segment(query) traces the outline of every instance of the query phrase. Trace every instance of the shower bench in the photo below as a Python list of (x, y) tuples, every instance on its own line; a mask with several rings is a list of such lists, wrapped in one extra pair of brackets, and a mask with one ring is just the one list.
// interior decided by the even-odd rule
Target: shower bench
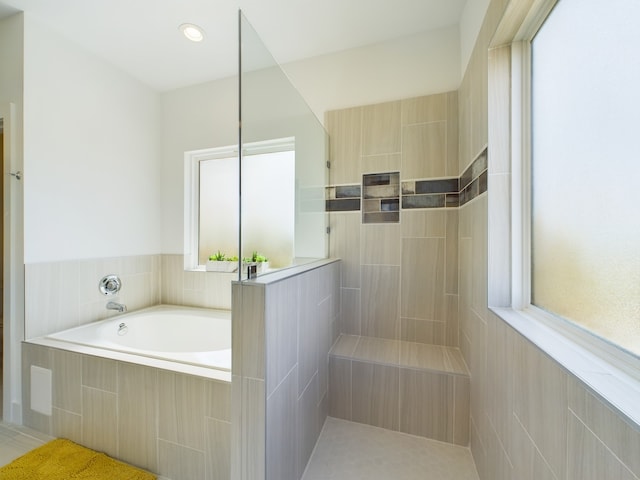
[(470, 375), (459, 348), (371, 337), (341, 334), (329, 353), (329, 415), (339, 418), (465, 446), (469, 445), (470, 413), (469, 401), (470, 393)]

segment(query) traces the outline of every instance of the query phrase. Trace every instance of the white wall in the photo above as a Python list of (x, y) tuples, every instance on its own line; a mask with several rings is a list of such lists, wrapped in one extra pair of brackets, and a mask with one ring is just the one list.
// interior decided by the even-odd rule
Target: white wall
[(78, 44), (68, 41), (25, 13), (24, 81), (25, 263), (160, 253), (160, 174), (159, 147), (160, 105), (158, 95), (131, 77), (83, 50)]
[[(161, 144), (162, 166), (162, 196), (161, 200), (162, 222), (162, 254), (182, 254), (184, 250), (184, 152), (222, 146), (238, 145), (238, 101), (237, 78), (230, 78), (176, 90), (162, 94), (162, 137)], [(235, 204), (228, 207), (235, 208)]]
[(455, 90), (460, 84), (460, 60), (459, 35), (457, 26), (404, 37), (387, 42), (344, 51), (284, 65), (284, 70), (319, 119), (323, 122), (326, 111)]
[(468, 0), (461, 15), (459, 30), (460, 34), (460, 71), (465, 72), (478, 36), (481, 27), (490, 2), (490, 0)]

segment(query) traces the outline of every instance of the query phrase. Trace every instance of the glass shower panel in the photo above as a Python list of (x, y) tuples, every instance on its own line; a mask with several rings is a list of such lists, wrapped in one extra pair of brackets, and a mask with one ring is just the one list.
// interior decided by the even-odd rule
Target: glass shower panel
[[(324, 193), (327, 177), (328, 137), (324, 128), (274, 59), (244, 15), (239, 12), (240, 50), (239, 94), (240, 98), (240, 154), (241, 214), (240, 250), (243, 258), (250, 259), (255, 254), (269, 259), (269, 268), (257, 273), (264, 273), (328, 256), (327, 218)], [(242, 268), (241, 277), (247, 277), (247, 266)], [(269, 174), (255, 175), (260, 168)], [(278, 222), (270, 220), (278, 217), (288, 220)], [(282, 155), (291, 158), (290, 162), (282, 161)]]

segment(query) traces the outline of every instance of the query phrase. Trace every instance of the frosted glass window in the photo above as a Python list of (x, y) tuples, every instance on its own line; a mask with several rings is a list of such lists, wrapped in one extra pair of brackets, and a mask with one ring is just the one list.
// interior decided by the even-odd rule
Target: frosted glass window
[(277, 152), (244, 156), (243, 193), (243, 201), (252, 208), (246, 209), (243, 227), (255, 241), (244, 245), (245, 252), (238, 253), (238, 157), (206, 160), (199, 162), (200, 173), (199, 226), (199, 264), (204, 264), (209, 256), (219, 251), (229, 256), (251, 257), (254, 250), (267, 257), (272, 267), (279, 268), (289, 266), (292, 262), (294, 254), (295, 194), (295, 151)]
[(640, 354), (640, 203), (636, 192), (640, 174), (640, 28), (640, 2), (632, 0), (560, 0), (534, 39), (532, 45), (532, 304), (576, 323), (633, 353)]

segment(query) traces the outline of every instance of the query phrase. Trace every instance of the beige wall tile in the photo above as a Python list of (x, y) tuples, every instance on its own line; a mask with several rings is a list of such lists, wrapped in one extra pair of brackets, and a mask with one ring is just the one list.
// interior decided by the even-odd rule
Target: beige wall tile
[[(302, 328), (298, 314), (300, 287), (298, 276), (265, 287), (265, 304), (264, 321), (266, 348), (268, 355), (266, 359), (266, 376), (267, 396), (271, 394), (277, 386), (293, 368), (297, 361), (299, 334), (298, 328)], [(315, 347), (311, 353), (315, 356)]]
[(212, 380), (205, 380), (205, 415), (214, 419), (230, 422), (231, 420), (231, 384), (227, 382), (220, 382)]
[(60, 438), (66, 438), (77, 443), (82, 443), (82, 416), (78, 414), (72, 413), (55, 407), (53, 408), (52, 431), (52, 436)]
[(431, 122), (447, 120), (448, 116), (448, 93), (438, 94), (411, 98), (402, 100), (402, 126)]
[(178, 305), (183, 304), (183, 278), (184, 262), (183, 255), (162, 255), (161, 266), (162, 271), (161, 276), (161, 302), (167, 304), (173, 304)]
[(360, 241), (361, 213), (359, 212), (333, 212), (329, 214), (330, 230), (330, 253), (332, 257), (341, 258), (342, 288), (360, 288)]
[(558, 477), (556, 477), (545, 460), (540, 453), (522, 425), (515, 416), (511, 418), (509, 448), (514, 466), (514, 473), (517, 478), (525, 480), (557, 480)]
[(454, 418), (453, 443), (465, 446), (469, 444), (470, 438), (470, 378), (465, 376), (453, 376), (454, 388), (453, 398), (454, 400), (454, 410), (453, 414)]
[(317, 357), (318, 395), (316, 402), (320, 401), (324, 396), (328, 388), (328, 355), (333, 343), (331, 328), (331, 322), (330, 309), (331, 299), (327, 298), (318, 305), (319, 315), (319, 324), (317, 340), (318, 344), (317, 351)]
[(460, 176), (458, 157), (459, 143), (458, 109), (458, 94), (456, 91), (447, 93), (447, 133), (446, 131), (447, 140), (446, 176)]
[[(293, 322), (298, 325), (298, 330), (297, 344), (294, 339), (293, 359), (295, 364), (297, 354), (298, 372), (297, 396), (301, 395), (318, 369), (318, 361), (320, 312), (318, 307), (319, 277), (316, 270), (301, 276), (297, 280), (299, 287), (299, 301), (298, 311), (294, 314)], [(292, 302), (284, 298), (282, 302)], [(297, 345), (297, 353), (295, 349)]]
[(444, 321), (444, 303), (445, 243), (443, 239), (433, 238), (405, 238), (402, 242), (401, 299), (401, 316), (409, 318)]
[(537, 348), (525, 341), (522, 348), (515, 352), (515, 382), (514, 413), (554, 473), (559, 478), (564, 478), (566, 471), (567, 391), (567, 374), (552, 360), (539, 352)]
[(206, 480), (225, 480), (230, 479), (230, 460), (231, 456), (230, 445), (230, 437), (231, 423), (211, 418), (205, 418), (205, 425), (206, 439), (205, 458)]
[(445, 345), (448, 327), (446, 322), (401, 317), (401, 328), (400, 339), (405, 341), (422, 343), (427, 344)]
[(117, 392), (117, 361), (91, 356), (83, 355), (82, 362), (82, 385), (95, 388), (115, 393)]
[(402, 212), (401, 223), (402, 221), (402, 238), (415, 237), (439, 237), (444, 238), (447, 234), (446, 226), (447, 212), (441, 209), (436, 210), (406, 210)]
[[(297, 400), (296, 434), (295, 434), (297, 455), (296, 468), (294, 479), (300, 479), (308, 462), (320, 433), (324, 420), (320, 423), (321, 418), (318, 412), (318, 377), (314, 376), (312, 380), (304, 391)], [(286, 457), (290, 462), (290, 453)]]
[(447, 122), (440, 121), (430, 123), (407, 126), (403, 127), (402, 148), (402, 162), (401, 179), (425, 179), (435, 177), (444, 177), (448, 174), (446, 170), (447, 160)]
[(300, 439), (297, 438), (298, 429), (297, 420), (297, 372), (294, 368), (280, 384), (277, 389), (266, 399), (266, 444), (266, 479), (295, 480), (297, 468), (296, 448)]
[(568, 405), (571, 413), (602, 442), (610, 452), (628, 467), (636, 476), (640, 477), (640, 427), (632, 424), (593, 394), (577, 379), (570, 377), (568, 384)]
[(390, 266), (379, 266), (366, 265), (362, 266), (363, 282), (361, 304), (361, 319), (362, 335), (394, 339), (399, 338), (399, 307), (400, 267)]
[(446, 232), (445, 255), (445, 293), (450, 294), (458, 294), (458, 231), (459, 217), (457, 209), (446, 209)]
[(489, 313), (487, 321), (488, 343), (492, 347), (487, 350), (487, 378), (485, 379), (488, 389), (492, 394), (487, 413), (508, 454), (512, 455), (512, 443), (509, 439), (511, 434), (511, 429), (515, 428), (513, 422), (514, 382), (513, 368), (515, 363), (515, 352), (520, 349), (525, 348), (522, 344), (524, 340), (518, 335), (498, 317), (494, 313)]
[(351, 360), (343, 359), (330, 356), (329, 361), (329, 415), (333, 417), (351, 420), (351, 381), (352, 377), (351, 372)]
[(470, 69), (467, 69), (458, 92), (458, 127), (459, 142), (458, 153), (459, 173), (462, 173), (472, 161), (471, 144), (471, 98), (470, 85), (473, 80)]
[[(138, 466), (152, 470), (157, 468), (158, 462), (156, 446), (157, 430), (156, 426), (158, 411), (158, 371), (152, 368), (123, 363), (118, 364), (118, 406), (117, 425), (119, 458), (126, 462), (134, 462)], [(110, 417), (110, 422), (115, 423), (113, 419), (117, 417)]]
[(398, 153), (401, 151), (401, 101), (395, 101), (362, 107), (362, 155), (368, 155)]
[(165, 371), (158, 371), (158, 438), (199, 450), (204, 450), (204, 428), (203, 419), (205, 415), (205, 380), (202, 378)]
[(347, 357), (352, 357), (354, 351), (361, 337), (353, 335), (341, 334), (337, 341), (335, 343), (330, 351), (331, 355)]
[(162, 476), (173, 479), (190, 480), (202, 480), (205, 476), (205, 456), (203, 452), (162, 440), (158, 440), (158, 471)]
[(360, 337), (353, 352), (352, 357), (360, 360), (397, 365), (400, 358), (400, 341), (373, 337)]
[[(445, 319), (446, 329), (445, 338), (443, 344), (445, 345), (457, 347), (459, 346), (459, 299), (458, 295), (447, 295), (445, 297)], [(420, 341), (418, 337), (418, 341)]]
[(331, 168), (329, 173), (330, 177), (330, 184), (337, 184), (360, 183), (361, 179), (360, 159), (362, 151), (361, 144), (362, 118), (362, 108), (355, 108), (326, 112), (326, 127), (329, 135)]
[(620, 480), (637, 480), (638, 477), (631, 472), (592, 431), (574, 415), (570, 414), (568, 419), (567, 466), (567, 478), (585, 480), (615, 479)]
[(242, 396), (243, 413), (242, 422), (242, 468), (245, 476), (243, 478), (251, 479), (256, 478), (265, 478), (266, 473), (265, 469), (266, 457), (265, 433), (266, 417), (265, 405), (266, 393), (264, 380), (245, 378), (243, 379)]
[(83, 410), (82, 413), (82, 444), (89, 448), (104, 452), (114, 457), (118, 457), (118, 422), (113, 420), (118, 418), (118, 398), (116, 394), (102, 391), (87, 387), (82, 387)]
[(342, 327), (341, 331), (346, 334), (359, 335), (361, 334), (361, 289), (353, 289), (343, 288), (341, 296)]
[[(401, 169), (402, 161), (402, 156), (399, 154), (381, 154), (379, 155), (375, 155), (363, 156), (361, 160), (361, 173), (364, 174), (374, 173), (395, 172), (399, 171)], [(361, 177), (358, 183), (362, 181)]]
[(361, 261), (362, 265), (400, 265), (401, 257), (401, 229), (400, 224), (367, 224), (361, 226)]
[(82, 356), (80, 355), (56, 349), (52, 349), (53, 369), (53, 406), (66, 410), (72, 413), (80, 414), (82, 409), (81, 383), (82, 375)]
[(454, 421), (453, 406), (454, 383), (452, 376), (429, 372), (405, 369), (400, 370), (400, 424), (399, 431), (447, 442), (453, 442)]
[(353, 361), (352, 366), (352, 421), (372, 425), (397, 431), (399, 427), (399, 368), (395, 366), (389, 366)]

